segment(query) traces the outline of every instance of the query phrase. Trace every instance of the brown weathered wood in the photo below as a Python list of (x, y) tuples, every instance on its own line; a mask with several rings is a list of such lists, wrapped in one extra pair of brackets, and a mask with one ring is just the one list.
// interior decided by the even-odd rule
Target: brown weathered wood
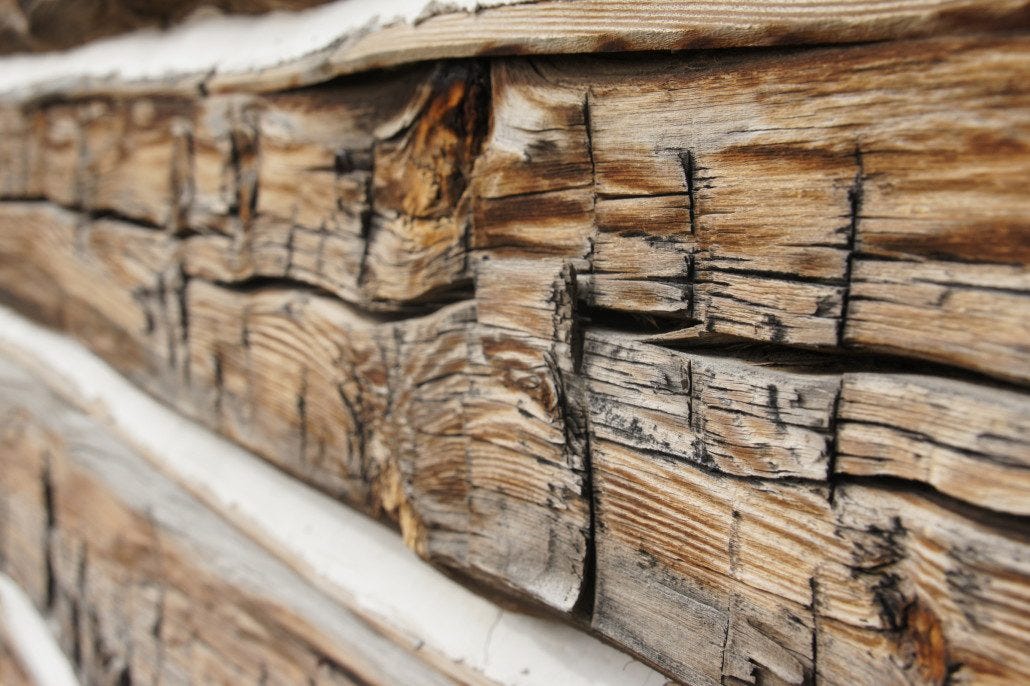
[[(175, 268), (169, 238), (159, 233), (108, 220), (77, 228), (72, 215), (45, 205), (23, 204), (4, 217), (5, 262), (0, 271), (22, 285), (5, 295), (45, 320), (77, 333), (120, 369), (179, 408), (314, 485), (373, 513), (385, 511), (400, 522), (406, 539), (428, 558), (471, 572), (482, 573), (568, 610), (578, 599), (589, 524), (583, 482), (583, 447), (565, 449), (567, 401), (564, 377), (571, 372), (571, 292), (564, 299), (564, 325), (552, 297), (563, 282), (560, 273), (537, 280), (539, 288), (526, 288), (527, 308), (484, 310), (477, 317), (471, 303), (451, 305), (433, 314), (392, 323), (364, 315), (326, 296), (271, 286), (239, 292), (195, 279), (186, 284)], [(539, 265), (523, 262), (522, 269), (483, 264), (480, 280), (504, 288)], [(47, 270), (17, 276), (13, 270), (46, 262)], [(58, 251), (67, 249), (58, 259), (45, 260), (34, 250)], [(95, 283), (94, 291), (74, 295), (82, 279)], [(539, 311), (527, 325), (518, 321), (536, 307)], [(527, 551), (537, 546), (540, 552), (531, 563)], [(25, 241), (25, 230), (34, 230), (37, 239)], [(522, 431), (534, 436), (532, 449)], [(554, 533), (541, 539), (541, 527)]]
[(1027, 510), (1030, 402), (1025, 393), (889, 369), (880, 371), (859, 362), (851, 372), (838, 358), (809, 354), (764, 353), (746, 345), (728, 349), (669, 350), (613, 331), (592, 331), (587, 335), (583, 373), (588, 378), (591, 424), (594, 434), (627, 446), (737, 477), (765, 479), (803, 479), (831, 483), (845, 476), (889, 476), (923, 483), (953, 497), (993, 511), (1026, 516)]
[[(584, 293), (595, 306), (664, 316), (668, 340), (687, 340), (714, 333), (791, 345), (881, 350), (969, 367), (1000, 377), (1025, 381), (1027, 320), (1025, 241), (1027, 209), (1021, 181), (1027, 168), (1027, 93), (1016, 86), (1029, 72), (1025, 40), (935, 41), (768, 56), (757, 54), (730, 59), (606, 64), (603, 73), (589, 62), (526, 62), (495, 73), (496, 120), (542, 131), (512, 150), (509, 135), (496, 144), (511, 152), (524, 151), (523, 174), (552, 184), (517, 196), (513, 209), (488, 204), (474, 225), (474, 245), (490, 247), (497, 226), (548, 226), (540, 244), (531, 248), (582, 258), (594, 272)], [(564, 100), (542, 106), (538, 91)], [(533, 145), (549, 151), (538, 163)], [(985, 59), (993, 60), (989, 74), (979, 68)], [(520, 233), (525, 242), (537, 234), (528, 228)], [(483, 159), (490, 159), (492, 142), (488, 139)], [(583, 167), (593, 163), (593, 184)], [(552, 174), (560, 162), (570, 173)], [(495, 120), (494, 137), (506, 131)]]
[(570, 612), (579, 599), (584, 580), (590, 533), (589, 494), (586, 490), (584, 418), (574, 399), (573, 363), (575, 290), (571, 269), (554, 260), (486, 260), (480, 264), (476, 284), (476, 320), (470, 332), (470, 385), (464, 405), (464, 429), (467, 435), (470, 494), (470, 565), (525, 590), (548, 605)]
[(15, 655), (12, 652), (6, 640), (2, 629), (0, 629), (0, 677), (6, 685), (15, 686), (33, 686), (34, 682), (29, 677)]
[[(755, 3), (733, 6), (715, 2), (657, 2), (630, 14), (616, 1), (576, 0), (569, 2), (527, 2), (489, 3), (472, 14), (455, 7), (427, 5), (418, 22), (387, 24), (333, 52), (329, 63), (345, 65), (348, 71), (432, 58), (528, 52), (607, 52), (621, 50), (653, 50), (860, 41), (1005, 26), (1023, 17), (1024, 4), (1017, 2), (901, 2), (886, 6), (861, 1), (839, 0), (814, 8), (801, 2)], [(131, 2), (83, 3), (72, 0), (46, 0), (23, 7), (13, 2), (0, 4), (0, 36), (6, 40), (0, 52), (67, 48), (95, 38), (144, 26), (165, 25), (182, 20), (200, 8), (227, 13), (255, 14), (281, 9), (293, 10), (320, 4), (320, 0), (193, 0), (189, 2)]]
[(598, 587), (593, 624), (602, 632), (664, 665), (685, 682), (698, 684), (771, 679), (778, 683), (807, 683), (817, 676), (831, 683), (849, 683), (856, 665), (869, 664), (870, 672), (858, 680), (881, 683), (943, 683), (949, 673), (979, 683), (1010, 683), (1024, 680), (1030, 668), (1025, 654), (1027, 565), (1025, 529), (979, 520), (923, 496), (880, 486), (840, 485), (831, 504), (826, 486), (785, 482), (741, 480), (650, 455), (601, 438), (592, 441), (598, 529)]
[[(1016, 381), (1025, 380), (1026, 354), (1025, 193), (1027, 108), (1025, 40), (1009, 39), (953, 39), (720, 60), (601, 63), (500, 62), (492, 70), (491, 117), (481, 114), (487, 104), (482, 67), (453, 67), (392, 77), (388, 84), (354, 83), (244, 101), (215, 98), (198, 103), (147, 98), (121, 104), (87, 102), (5, 113), (7, 197), (34, 196), (181, 230), (216, 229), (207, 250), (195, 251), (209, 278), (225, 281), (270, 277), (302, 280), (362, 306), (391, 309), (456, 297), (472, 279), (470, 253), (546, 254), (571, 258), (581, 274), (579, 294), (591, 309), (656, 315), (663, 340), (689, 340), (717, 333), (789, 345), (872, 350), (948, 363)], [(394, 190), (416, 169), (424, 198)]]
[(1022, 31), (853, 46), (620, 58), (518, 58), (433, 64), (280, 92), (76, 97), (9, 105), (0, 110), (0, 298), (80, 339), (131, 379), (171, 405), (351, 506), (397, 521), (407, 542), (428, 559), (493, 588), (590, 622), (597, 631), (685, 683), (1013, 683), (1028, 678), (1026, 494), (1030, 485), (1028, 216), (1030, 43)]

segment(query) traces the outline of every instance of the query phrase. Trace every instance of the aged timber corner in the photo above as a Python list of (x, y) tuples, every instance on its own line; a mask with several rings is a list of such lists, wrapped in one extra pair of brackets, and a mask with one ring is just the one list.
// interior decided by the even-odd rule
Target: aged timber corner
[[(552, 11), (548, 2), (429, 17), (396, 50), (343, 43), (323, 62), (225, 77), (16, 91), (0, 102), (0, 301), (77, 341), (164, 404), (346, 506), (395, 524), (418, 555), (499, 602), (567, 621), (685, 684), (1014, 684), (1030, 681), (1030, 43), (1026, 3), (992, 2), (968, 25), (907, 9), (897, 24), (843, 12), (841, 46), (808, 24), (777, 42), (712, 30), (709, 42), (669, 45), (626, 32), (621, 55), (589, 54), (574, 42), (474, 43), (495, 16)], [(293, 647), (198, 636), (212, 661), (232, 655), (244, 678), (300, 679), (315, 671), (359, 683), (471, 678), (434, 658), (412, 666), (383, 646), (367, 673), (319, 654), (318, 632), (260, 604), (281, 590), (205, 567), (201, 551), (238, 542), (270, 579), (295, 574), (205, 506), (188, 509), (169, 476), (148, 476), (134, 452), (71, 391), (43, 392), (4, 342), (0, 404), (0, 565), (60, 627), (60, 640), (85, 682), (162, 680), (162, 665), (139, 656), (164, 652), (187, 681), (205, 678), (175, 646), (173, 618), (222, 594), (241, 607), (237, 626), (276, 626)], [(109, 606), (113, 589), (130, 577), (141, 590), (139, 613)], [(132, 533), (132, 544), (82, 524), (105, 516)], [(315, 622), (316, 593), (298, 579), (303, 607), (298, 622)], [(203, 540), (191, 541), (179, 517), (206, 521)], [(472, 50), (444, 31), (459, 17)], [(365, 657), (360, 631), (348, 655)], [(574, 19), (587, 2), (559, 7)], [(202, 567), (209, 586), (187, 580)]]

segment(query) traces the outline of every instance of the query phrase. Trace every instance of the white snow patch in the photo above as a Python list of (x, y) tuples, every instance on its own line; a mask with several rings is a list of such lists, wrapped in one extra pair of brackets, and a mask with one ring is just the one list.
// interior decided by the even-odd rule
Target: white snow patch
[(432, 0), (337, 0), (320, 6), (296, 12), (277, 11), (257, 16), (202, 16), (164, 31), (147, 29), (95, 41), (64, 52), (12, 55), (0, 59), (0, 92), (18, 96), (29, 93), (46, 84), (71, 83), (81, 80), (117, 79), (124, 82), (149, 81), (183, 76), (248, 72), (283, 64), (328, 47), (339, 41), (363, 31), (400, 22), (411, 24), (436, 8), (443, 12), (473, 12), (481, 8), (513, 3), (518, 0), (448, 0), (442, 5)]

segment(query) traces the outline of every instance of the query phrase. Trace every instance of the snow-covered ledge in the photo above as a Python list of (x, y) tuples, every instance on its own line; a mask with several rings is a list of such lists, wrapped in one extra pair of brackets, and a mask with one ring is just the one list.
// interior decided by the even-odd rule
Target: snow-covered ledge
[(405, 547), (396, 533), (289, 477), (238, 446), (184, 418), (151, 398), (74, 340), (37, 325), (6, 308), (0, 307), (0, 352), (25, 366), (70, 402), (104, 421), (112, 430), (213, 509), (300, 572), (315, 585), (373, 623), (421, 642), (439, 655), (482, 673), (487, 679), (505, 684), (617, 684), (643, 686), (663, 684), (665, 677), (588, 634), (556, 621), (528, 616), (501, 608), (441, 574)]

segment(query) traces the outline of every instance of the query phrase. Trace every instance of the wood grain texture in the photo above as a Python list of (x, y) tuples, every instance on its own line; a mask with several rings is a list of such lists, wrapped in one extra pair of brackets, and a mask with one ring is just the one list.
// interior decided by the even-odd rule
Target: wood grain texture
[[(467, 345), (471, 306), (458, 303), (429, 316), (392, 322), (356, 312), (338, 300), (308, 291), (271, 286), (235, 291), (188, 276), (177, 261), (179, 248), (164, 234), (109, 219), (78, 227), (75, 215), (44, 205), (23, 204), (5, 214), (3, 273), (21, 285), (5, 292), (5, 299), (46, 322), (74, 333), (140, 385), (304, 480), (370, 513), (386, 512), (399, 521), (407, 539), (429, 558), (465, 565), (468, 529), (466, 452), (461, 411), (469, 382)], [(83, 279), (95, 285), (88, 293), (76, 288)]]
[(811, 354), (769, 352), (742, 345), (727, 349), (672, 350), (639, 341), (639, 337), (599, 330), (587, 333), (583, 373), (588, 379), (591, 426), (595, 435), (638, 449), (729, 475), (744, 478), (818, 481), (830, 484), (844, 476), (888, 476), (926, 484), (950, 496), (984, 508), (1024, 516), (1029, 514), (1026, 503), (1030, 433), (1026, 424), (1030, 409), (1027, 394), (926, 375), (849, 368), (836, 358)]
[[(526, 290), (526, 309), (475, 312), (474, 303), (456, 303), (429, 315), (393, 322), (354, 311), (336, 299), (308, 291), (272, 286), (233, 290), (182, 274), (169, 236), (109, 219), (77, 227), (75, 216), (44, 204), (7, 205), (2, 234), (6, 250), (0, 271), (21, 285), (4, 293), (7, 300), (47, 322), (74, 333), (131, 378), (183, 411), (319, 488), (373, 514), (383, 514), (398, 522), (407, 541), (428, 559), (527, 593), (547, 604), (569, 610), (579, 596), (589, 526), (582, 449), (564, 447), (567, 410), (563, 377), (571, 371), (569, 298), (565, 298), (565, 324), (553, 329), (557, 313), (550, 302), (557, 274)], [(487, 264), (481, 278), (505, 287), (513, 272)], [(95, 285), (89, 293), (77, 289), (84, 278)], [(518, 319), (538, 308), (527, 326)], [(42, 260), (42, 254), (60, 252), (59, 259)], [(538, 265), (523, 263), (522, 277)]]
[(0, 144), (0, 298), (32, 316), (71, 333), (156, 397), (349, 505), (396, 522), (409, 546), (465, 579), (579, 621), (684, 683), (1016, 683), (1028, 677), (1026, 494), (1030, 486), (1028, 217), (1024, 180), (1030, 168), (1030, 41), (1017, 31), (861, 45), (612, 58), (509, 58), (433, 64), (277, 92), (52, 99), (3, 107)]
[(578, 293), (591, 310), (651, 316), (665, 342), (726, 335), (786, 345), (876, 351), (963, 367), (1010, 381), (1025, 382), (1027, 323), (1024, 177), (1028, 168), (1027, 43), (1022, 37), (920, 41), (895, 45), (663, 61), (504, 62), (446, 67), (255, 98), (95, 100), (4, 110), (3, 187), (6, 197), (35, 197), (201, 236), (190, 258), (206, 278), (229, 282), (255, 278), (295, 278), (366, 308), (403, 311), (469, 296), (474, 254), (549, 255), (570, 258), (580, 274)]
[(1025, 531), (983, 524), (921, 495), (857, 484), (839, 486), (832, 504), (825, 486), (775, 481), (757, 482), (731, 478), (598, 439), (592, 443), (597, 501), (598, 590), (593, 622), (601, 631), (651, 657), (687, 683), (752, 682), (763, 679), (779, 683), (808, 683), (817, 675), (830, 683), (852, 682), (856, 666), (870, 665), (859, 681), (874, 683), (943, 683), (951, 672), (973, 683), (1010, 683), (1025, 680), (1025, 593), (1027, 577)]
[[(669, 319), (664, 340), (683, 340), (717, 334), (809, 347), (843, 347), (879, 350), (963, 366), (1007, 379), (1025, 381), (1027, 329), (1025, 237), (1028, 212), (1020, 180), (1026, 174), (1027, 94), (1014, 87), (1029, 71), (1024, 42), (1021, 38), (1003, 42), (924, 42), (869, 48), (745, 56), (712, 61), (608, 64), (604, 72), (583, 62), (541, 63), (510, 80), (510, 89), (532, 102), (531, 90), (521, 80), (562, 93), (578, 89), (588, 121), (594, 183), (579, 190), (582, 203), (595, 199), (595, 222), (586, 211), (580, 224), (578, 251), (593, 269), (593, 303), (614, 309), (633, 308)], [(526, 164), (526, 175), (544, 175), (555, 163)], [(567, 122), (567, 110), (554, 106), (549, 120)], [(572, 165), (584, 156), (571, 151), (562, 159)], [(476, 223), (476, 231), (490, 232), (490, 221)], [(987, 75), (980, 68), (986, 59), (994, 65)], [(981, 240), (995, 247), (979, 250)]]
[[(8, 547), (8, 535), (30, 530), (20, 522), (4, 519), (4, 569), (23, 585), (45, 584), (32, 598), (54, 623), (61, 645), (86, 683), (239, 682), (357, 684), (477, 682), (475, 675), (455, 665), (442, 669), (433, 656), (401, 637), (384, 633), (315, 590), (292, 571), (208, 510), (94, 422), (43, 390), (35, 379), (3, 361), (0, 406), (3, 427), (0, 457), (5, 470), (35, 471), (35, 482), (4, 480), (0, 497), (4, 505), (39, 520), (34, 550)], [(23, 551), (46, 560), (44, 568), (27, 573), (15, 563)], [(24, 498), (28, 489), (46, 492), (45, 499)]]
[(586, 490), (584, 418), (573, 397), (574, 287), (571, 270), (559, 261), (523, 260), (489, 260), (481, 263), (477, 280), (476, 322), (470, 333), (470, 386), (464, 408), (470, 488), (470, 564), (502, 579), (510, 579), (548, 605), (569, 612), (577, 604), (583, 585), (590, 532), (589, 495)]
[[(142, 60), (158, 68), (139, 71), (115, 58), (108, 63), (112, 70), (93, 70), (71, 55), (66, 70), (83, 77), (70, 82), (60, 70), (42, 69), (44, 76), (12, 81), (39, 94), (74, 91), (85, 93), (164, 90), (174, 78), (178, 87), (189, 89), (199, 84), (210, 91), (275, 90), (316, 83), (338, 76), (436, 59), (510, 55), (633, 52), (857, 43), (1027, 28), (1028, 17), (1026, 0), (895, 0), (885, 3), (866, 0), (836, 0), (814, 3), (803, 0), (763, 0), (744, 4), (709, 0), (638, 2), (619, 0), (489, 0), (478, 3), (463, 0), (449, 4), (404, 2), (365, 6), (345, 1), (288, 19), (284, 24), (313, 38), (287, 49), (289, 58), (259, 48), (241, 70), (236, 54), (231, 69), (193, 54), (183, 61), (175, 52), (196, 49), (191, 41), (204, 38), (217, 20), (194, 22), (163, 38), (174, 46), (170, 58), (145, 53)], [(316, 4), (318, 0), (217, 0), (212, 2), (158, 3), (120, 2), (88, 3), (77, 0), (47, 0), (24, 7), (0, 4), (0, 34), (9, 50), (66, 43), (94, 34), (102, 24), (107, 33), (138, 26), (175, 22), (202, 4), (228, 12), (260, 12), (279, 7), (293, 8)], [(234, 39), (248, 45), (271, 40), (281, 44), (277, 22), (269, 21), (234, 32)], [(329, 20), (340, 27), (328, 32), (321, 24)], [(118, 55), (117, 41), (110, 54)]]

